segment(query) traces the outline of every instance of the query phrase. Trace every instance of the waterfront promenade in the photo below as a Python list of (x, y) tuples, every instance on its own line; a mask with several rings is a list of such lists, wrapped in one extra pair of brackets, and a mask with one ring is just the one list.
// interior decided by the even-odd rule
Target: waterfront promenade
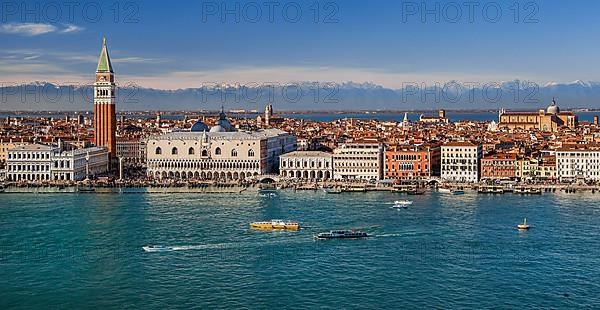
[(165, 193), (183, 193), (187, 192), (210, 193), (239, 193), (245, 191), (255, 191), (273, 189), (288, 189), (296, 191), (310, 191), (333, 190), (339, 192), (361, 192), (384, 191), (413, 194), (419, 194), (436, 191), (438, 187), (459, 188), (465, 191), (482, 192), (482, 189), (490, 187), (501, 189), (502, 193), (512, 193), (516, 189), (537, 190), (543, 193), (560, 192), (572, 193), (579, 192), (600, 192), (600, 185), (588, 185), (584, 183), (566, 184), (552, 182), (531, 184), (527, 183), (514, 183), (502, 185), (492, 185), (485, 183), (462, 183), (437, 181), (406, 181), (401, 184), (395, 183), (375, 183), (335, 180), (312, 182), (293, 180), (284, 180), (262, 183), (256, 180), (223, 182), (215, 181), (173, 181), (161, 182), (142, 180), (136, 181), (109, 181), (53, 182), (35, 183), (19, 182), (7, 182), (1, 185), (0, 192), (21, 193), (33, 192), (40, 193), (62, 193), (85, 192), (118, 193), (128, 192)]

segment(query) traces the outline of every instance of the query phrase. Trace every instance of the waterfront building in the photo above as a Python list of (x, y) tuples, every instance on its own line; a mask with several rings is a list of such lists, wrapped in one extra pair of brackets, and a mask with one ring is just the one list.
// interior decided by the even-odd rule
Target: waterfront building
[(7, 158), (8, 151), (16, 147), (30, 144), (29, 142), (19, 141), (14, 141), (11, 139), (7, 141), (1, 140), (0, 141), (0, 164), (5, 163)]
[(413, 179), (426, 178), (440, 175), (441, 149), (440, 145), (391, 145), (386, 147), (385, 152), (385, 177), (392, 179)]
[(516, 160), (516, 154), (508, 153), (497, 153), (484, 156), (481, 160), (481, 179), (490, 179), (494, 180), (507, 179), (512, 179), (516, 178), (517, 163)]
[(121, 158), (125, 164), (131, 164), (144, 163), (146, 159), (146, 141), (143, 139), (136, 138), (138, 139), (131, 138), (133, 139), (118, 138), (117, 143), (117, 151), (116, 155), (120, 160)]
[(109, 161), (108, 152), (106, 148), (101, 148), (95, 147), (65, 151), (61, 147), (39, 144), (30, 144), (11, 149), (8, 153), (7, 166), (6, 172), (8, 181), (49, 181), (53, 180), (76, 181), (82, 180), (89, 176), (101, 174), (108, 171)]
[(556, 155), (548, 155), (546, 156), (541, 156), (538, 160), (538, 164), (532, 168), (535, 168), (534, 173), (534, 179), (538, 181), (553, 181), (557, 179)]
[(96, 146), (101, 147), (107, 147), (109, 153), (111, 158), (116, 157), (116, 132), (117, 128), (116, 115), (116, 98), (115, 93), (116, 87), (114, 73), (110, 58), (108, 52), (106, 42), (106, 38), (104, 38), (96, 72), (94, 87), (94, 141)]
[(325, 180), (333, 178), (333, 155), (329, 153), (317, 151), (295, 151), (280, 156), (280, 163), (279, 170), (282, 177), (319, 180)]
[(340, 144), (334, 151), (333, 159), (334, 165), (334, 179), (380, 180), (383, 178), (383, 144), (376, 141), (360, 140), (355, 142)]
[[(173, 132), (149, 137), (146, 144), (148, 176), (157, 179), (206, 179), (237, 180), (260, 175), (278, 173), (280, 155), (296, 150), (296, 137), (278, 129), (263, 129), (256, 131), (236, 131), (230, 124), (222, 110), (215, 125), (208, 131)], [(206, 128), (198, 124), (197, 128)]]
[(553, 100), (546, 110), (541, 109), (537, 112), (507, 112), (504, 110), (499, 111), (499, 128), (507, 128), (511, 130), (518, 129), (530, 130), (534, 129), (542, 131), (555, 132), (564, 126), (569, 128), (573, 128), (577, 125), (578, 121), (577, 115), (572, 112), (561, 112), (554, 99)]
[(556, 164), (557, 176), (560, 181), (572, 181), (578, 179), (600, 180), (600, 147), (597, 145), (583, 145), (581, 146), (575, 145), (565, 147), (561, 148), (556, 151)]
[(520, 181), (525, 181), (531, 179), (536, 169), (537, 165), (537, 160), (527, 157), (522, 157), (515, 160), (515, 177)]
[(446, 180), (458, 182), (478, 182), (480, 174), (480, 160), (482, 156), (482, 149), (481, 145), (476, 144), (469, 142), (448, 142), (441, 147), (441, 178)]

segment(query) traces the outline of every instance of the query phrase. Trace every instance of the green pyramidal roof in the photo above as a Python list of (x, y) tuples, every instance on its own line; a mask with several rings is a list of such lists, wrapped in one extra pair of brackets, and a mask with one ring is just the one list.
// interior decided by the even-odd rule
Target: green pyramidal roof
[(98, 64), (97, 68), (97, 72), (109, 72), (113, 73), (114, 72), (112, 66), (108, 52), (106, 44), (106, 38), (103, 38), (103, 44)]

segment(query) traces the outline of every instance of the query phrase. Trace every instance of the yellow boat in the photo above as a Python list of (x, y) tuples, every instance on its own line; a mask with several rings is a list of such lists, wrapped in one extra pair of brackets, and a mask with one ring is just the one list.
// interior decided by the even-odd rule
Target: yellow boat
[(300, 226), (299, 222), (279, 220), (273, 220), (269, 221), (259, 222), (254, 222), (250, 224), (251, 229), (268, 230), (299, 230)]

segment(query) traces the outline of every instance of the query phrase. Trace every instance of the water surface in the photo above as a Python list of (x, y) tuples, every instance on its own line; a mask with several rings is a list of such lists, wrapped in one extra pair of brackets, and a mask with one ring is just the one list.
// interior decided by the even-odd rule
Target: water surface
[[(0, 194), (0, 308), (173, 308), (259, 308), (276, 307), (350, 309), (381, 308), (515, 308), (525, 306), (551, 308), (584, 308), (600, 306), (600, 259), (599, 255), (600, 207), (597, 194), (551, 194), (530, 197), (477, 195), (449, 196), (434, 194), (408, 197), (415, 203), (406, 210), (392, 210), (390, 202), (407, 197), (393, 193), (349, 193), (330, 195), (320, 192), (300, 192), (284, 191), (275, 199), (262, 198), (252, 193), (232, 194)], [(298, 220), (311, 227), (298, 232), (258, 232), (247, 229), (249, 222), (273, 218)], [(366, 240), (341, 240), (313, 241), (312, 234), (335, 228), (361, 228), (377, 236)], [(145, 253), (141, 247), (148, 244), (181, 246), (183, 250), (163, 253)], [(526, 216), (533, 229), (521, 233), (513, 228)]]

